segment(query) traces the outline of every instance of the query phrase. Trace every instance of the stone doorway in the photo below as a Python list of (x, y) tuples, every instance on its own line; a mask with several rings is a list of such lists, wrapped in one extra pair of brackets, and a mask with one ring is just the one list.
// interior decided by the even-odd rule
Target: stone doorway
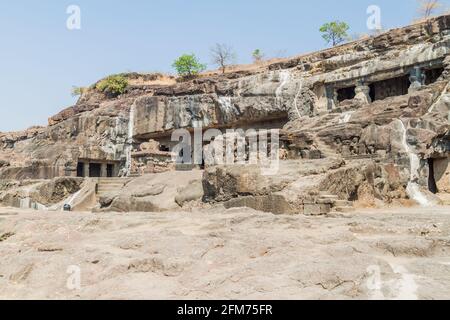
[(78, 162), (77, 167), (77, 177), (85, 177), (84, 168), (84, 163), (82, 162)]
[(90, 163), (89, 168), (89, 177), (101, 177), (101, 164), (99, 163)]
[(400, 96), (408, 94), (408, 90), (411, 84), (409, 79), (409, 75), (399, 77), (385, 80), (376, 82), (370, 84), (370, 96), (372, 101), (383, 100), (389, 97)]
[(110, 178), (114, 176), (114, 165), (112, 164), (107, 164), (107, 177)]
[(77, 177), (88, 177), (99, 178), (97, 177), (108, 178), (117, 177), (118, 175), (119, 163), (111, 161), (96, 159), (98, 160), (86, 159), (79, 159), (77, 166)]

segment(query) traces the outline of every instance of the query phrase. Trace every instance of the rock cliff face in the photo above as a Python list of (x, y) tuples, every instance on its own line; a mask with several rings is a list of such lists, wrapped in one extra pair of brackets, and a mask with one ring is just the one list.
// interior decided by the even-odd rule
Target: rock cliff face
[[(320, 204), (320, 193), (328, 192), (345, 200), (377, 199), (387, 201), (409, 197), (422, 204), (438, 201), (430, 193), (449, 193), (450, 179), (449, 153), (450, 149), (449, 116), (450, 108), (450, 16), (443, 16), (423, 23), (391, 31), (381, 35), (311, 54), (296, 57), (251, 70), (204, 77), (189, 81), (165, 84), (156, 76), (150, 76), (130, 86), (125, 94), (115, 98), (108, 97), (92, 89), (88, 90), (75, 105), (50, 118), (48, 127), (31, 129), (18, 133), (0, 133), (0, 179), (45, 179), (63, 176), (111, 176), (152, 173), (174, 170), (170, 154), (176, 142), (170, 140), (173, 130), (182, 128), (251, 129), (280, 129), (283, 160), (281, 166), (293, 169), (280, 175), (278, 182), (268, 181), (246, 185), (242, 192), (236, 186), (226, 195), (230, 181), (222, 177), (240, 177), (253, 169), (208, 167), (204, 175), (205, 201), (234, 201), (236, 205), (252, 203), (259, 209), (281, 192), (286, 203), (279, 212), (297, 212), (309, 204)], [(320, 168), (325, 164), (313, 161), (326, 158), (331, 161), (325, 172), (305, 173), (297, 166), (310, 166), (310, 160)], [(285, 194), (306, 194), (301, 199)], [(250, 196), (261, 197), (259, 201), (244, 199)], [(253, 182), (262, 180), (252, 175)], [(132, 80), (140, 76), (133, 73)]]

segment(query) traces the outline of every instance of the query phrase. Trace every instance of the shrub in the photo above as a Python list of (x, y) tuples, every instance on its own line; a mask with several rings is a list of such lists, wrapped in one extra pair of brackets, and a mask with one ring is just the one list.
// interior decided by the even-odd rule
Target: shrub
[(81, 87), (73, 86), (72, 91), (71, 93), (73, 97), (80, 96), (84, 94), (86, 92), (87, 88), (83, 87)]
[(263, 60), (264, 56), (263, 52), (259, 49), (257, 49), (253, 51), (252, 56), (255, 63), (259, 63)]
[(96, 89), (107, 94), (115, 96), (125, 93), (126, 90), (128, 86), (128, 82), (127, 78), (121, 75), (114, 75), (106, 78), (102, 80), (96, 85)]
[(198, 75), (198, 74), (206, 69), (206, 65), (200, 63), (194, 54), (185, 54), (180, 57), (174, 62), (172, 66), (176, 69), (178, 75), (184, 78), (191, 78)]

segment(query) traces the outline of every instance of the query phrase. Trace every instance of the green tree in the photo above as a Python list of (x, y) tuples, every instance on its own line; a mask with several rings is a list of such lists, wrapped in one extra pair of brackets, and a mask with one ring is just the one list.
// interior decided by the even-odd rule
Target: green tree
[(344, 22), (338, 21), (335, 21), (324, 24), (320, 29), (320, 32), (323, 33), (322, 37), (329, 45), (330, 43), (334, 46), (335, 46), (343, 42), (347, 39), (348, 39), (348, 35), (347, 33), (350, 28), (348, 24)]
[(205, 64), (201, 64), (195, 55), (196, 54), (184, 54), (175, 61), (172, 66), (174, 67), (178, 74), (180, 76), (184, 78), (191, 78), (197, 76), (198, 74), (206, 69), (206, 65)]
[(121, 94), (125, 93), (128, 86), (128, 82), (127, 78), (121, 75), (112, 75), (102, 80), (96, 85), (96, 89), (108, 95), (117, 96)]
[(252, 56), (254, 60), (254, 62), (258, 63), (262, 61), (264, 57), (264, 56), (263, 52), (259, 49), (255, 49), (252, 54)]

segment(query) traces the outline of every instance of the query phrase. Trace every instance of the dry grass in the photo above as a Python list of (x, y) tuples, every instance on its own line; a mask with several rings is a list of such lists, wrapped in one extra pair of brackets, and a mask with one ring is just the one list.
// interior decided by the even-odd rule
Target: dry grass
[(172, 76), (169, 75), (161, 74), (161, 76), (158, 76), (157, 79), (153, 80), (148, 80), (144, 78), (146, 77), (139, 77), (135, 79), (130, 79), (129, 82), (130, 85), (149, 85), (156, 86), (161, 85), (161, 86), (165, 85), (169, 86), (170, 85), (174, 85), (176, 82), (176, 78)]

